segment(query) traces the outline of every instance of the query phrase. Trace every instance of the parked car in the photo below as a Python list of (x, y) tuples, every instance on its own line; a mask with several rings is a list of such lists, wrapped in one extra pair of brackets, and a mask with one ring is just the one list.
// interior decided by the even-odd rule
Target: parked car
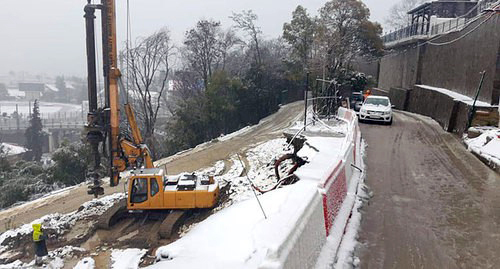
[(369, 95), (365, 100), (360, 110), (359, 117), (360, 122), (368, 121), (376, 121), (385, 123), (390, 125), (393, 121), (392, 106), (389, 98), (384, 96), (379, 96)]
[(359, 112), (361, 107), (363, 103), (363, 96), (362, 92), (353, 92), (351, 96), (350, 103), (351, 103), (350, 106), (354, 111)]

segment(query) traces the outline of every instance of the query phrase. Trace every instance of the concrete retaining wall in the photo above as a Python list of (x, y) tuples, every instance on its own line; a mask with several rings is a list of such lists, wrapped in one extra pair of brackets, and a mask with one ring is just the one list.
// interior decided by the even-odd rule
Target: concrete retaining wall
[[(427, 116), (432, 118), (438, 122), (446, 131), (461, 134), (466, 130), (468, 122), (469, 112), (472, 108), (471, 106), (463, 102), (458, 101), (447, 95), (437, 91), (418, 86), (414, 86), (411, 90), (396, 88), (391, 88), (388, 95), (396, 109), (403, 110)], [(496, 108), (492, 107), (486, 108), (482, 106), (481, 110), (488, 111), (492, 111), (492, 113), (497, 113)]]
[[(342, 152), (339, 159), (333, 161), (330, 170), (324, 177), (319, 179), (317, 194), (312, 198), (307, 209), (302, 215), (301, 222), (293, 228), (286, 241), (274, 251), (268, 254), (265, 260), (259, 268), (264, 269), (290, 268), (293, 269), (313, 268), (317, 262), (320, 252), (326, 241), (327, 236), (331, 234), (342, 234), (347, 224), (348, 216), (339, 216), (339, 210), (343, 207), (353, 208), (354, 199), (346, 199), (348, 193), (348, 189), (352, 189), (353, 184), (359, 183), (352, 178), (354, 169), (351, 164), (359, 166), (361, 157), (360, 150), (360, 143), (361, 139), (358, 124), (358, 120), (354, 111), (340, 108), (338, 116), (348, 123), (348, 132), (342, 146)], [(341, 240), (339, 237), (338, 243), (340, 246)]]
[(433, 42), (443, 45), (436, 45), (426, 44), (421, 41), (394, 47), (390, 53), (382, 58), (380, 62), (379, 80), (379, 88), (388, 91), (392, 88), (412, 89), (415, 84), (424, 85), (448, 89), (473, 98), (480, 80), (480, 72), (486, 69), (487, 73), (479, 99), (490, 104), (498, 104), (500, 93), (500, 16), (495, 15), (483, 23), (490, 14), (487, 14), (461, 31), (451, 33), (432, 40)]
[(406, 110), (408, 108), (409, 102), (409, 90), (402, 88), (391, 88), (388, 95), (391, 101), (392, 105), (394, 105), (396, 109), (402, 110)]
[(491, 104), (498, 104), (498, 94), (500, 88), (494, 88), (494, 81), (500, 59), (497, 59), (500, 43), (500, 16), (496, 15), (474, 30), (482, 21), (491, 15), (486, 13), (483, 17), (461, 31), (442, 36), (434, 41), (440, 44), (458, 39), (468, 32), (471, 33), (459, 40), (448, 45), (441, 46), (427, 45), (423, 46), (423, 51), (421, 61), (422, 66), (421, 71), (421, 81), (416, 84), (431, 85), (437, 87), (449, 89), (470, 97), (474, 97), (480, 80), (480, 72), (484, 70), (487, 72), (479, 100), (487, 102)]
[(371, 92), (372, 92), (373, 95), (388, 96), (389, 96), (389, 92), (390, 91), (379, 88), (373, 88)]
[(453, 130), (454, 124), (452, 121), (452, 117), (456, 112), (456, 106), (458, 105), (458, 101), (455, 101), (447, 95), (439, 92), (415, 86), (410, 93), (409, 99), (411, 100), (408, 104), (408, 111), (428, 116), (436, 120), (444, 129), (449, 131)]

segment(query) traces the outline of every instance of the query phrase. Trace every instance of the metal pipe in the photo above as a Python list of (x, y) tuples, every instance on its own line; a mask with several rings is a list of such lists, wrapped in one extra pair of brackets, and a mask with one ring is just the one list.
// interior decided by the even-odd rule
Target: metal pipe
[(84, 17), (86, 22), (86, 38), (87, 60), (87, 68), (88, 78), (87, 76), (88, 88), (89, 112), (95, 112), (97, 109), (97, 97), (96, 62), (95, 37), (95, 33), (94, 20), (96, 18), (94, 14), (96, 9), (95, 5), (87, 4), (84, 9), (85, 13)]

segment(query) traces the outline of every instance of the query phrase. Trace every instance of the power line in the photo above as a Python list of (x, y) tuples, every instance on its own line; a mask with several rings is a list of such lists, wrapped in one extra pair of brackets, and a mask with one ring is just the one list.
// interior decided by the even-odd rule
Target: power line
[(464, 38), (476, 30), (490, 19), (497, 13), (493, 13), (472, 29), (463, 35), (453, 40), (441, 43), (435, 43), (430, 40), (422, 44), (427, 44), (435, 46), (439, 46), (448, 45), (458, 41)]
[[(432, 42), (436, 40), (444, 37), (451, 33), (451, 32), (446, 33), (435, 37), (422, 43), (416, 45), (395, 53), (391, 53), (383, 56), (383, 58), (388, 57), (395, 57), (405, 53), (406, 52), (410, 49), (414, 49), (423, 46), (427, 44), (437, 46), (442, 46), (451, 44), (460, 40), (464, 38), (476, 30), (490, 19), (495, 15), (499, 13), (497, 13), (493, 12), (493, 13), (480, 23), (477, 25), (472, 29), (463, 35), (453, 40), (441, 43), (438, 43)], [(471, 24), (479, 19), (480, 19), (480, 17), (476, 19), (467, 24), (464, 28)]]

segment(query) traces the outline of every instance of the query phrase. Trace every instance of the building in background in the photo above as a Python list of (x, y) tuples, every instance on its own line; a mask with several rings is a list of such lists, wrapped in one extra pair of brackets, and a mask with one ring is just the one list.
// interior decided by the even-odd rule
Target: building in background
[(24, 92), (25, 94), (25, 100), (30, 101), (38, 100), (42, 97), (45, 90), (45, 84), (41, 83), (19, 83), (19, 91)]

